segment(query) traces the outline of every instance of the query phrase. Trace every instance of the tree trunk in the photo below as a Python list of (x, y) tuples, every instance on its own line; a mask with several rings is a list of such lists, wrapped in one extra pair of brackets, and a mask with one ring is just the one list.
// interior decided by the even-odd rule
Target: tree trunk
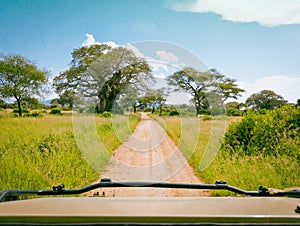
[(16, 98), (18, 106), (18, 113), (21, 118), (22, 115), (22, 111), (21, 102), (19, 98)]
[(114, 102), (117, 96), (117, 94), (116, 94), (112, 92), (111, 92), (107, 98), (105, 95), (106, 94), (100, 95), (99, 96), (99, 112), (97, 113), (102, 113), (106, 111), (108, 112), (112, 112)]
[(162, 113), (162, 105), (159, 106), (160, 112), (161, 115)]

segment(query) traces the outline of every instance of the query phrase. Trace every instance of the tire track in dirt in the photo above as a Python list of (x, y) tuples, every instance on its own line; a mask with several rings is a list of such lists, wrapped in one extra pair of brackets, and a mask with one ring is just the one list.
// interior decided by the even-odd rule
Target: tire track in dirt
[[(194, 174), (192, 169), (183, 155), (172, 140), (165, 132), (158, 123), (148, 117), (146, 114), (142, 113), (142, 120), (137, 126), (133, 134), (129, 137), (128, 141), (125, 142), (115, 150), (109, 163), (105, 169), (101, 174), (101, 178), (109, 178), (113, 181), (121, 182), (124, 181), (133, 181), (160, 182), (194, 183), (202, 183)], [(94, 190), (93, 193), (97, 192), (109, 197), (113, 196), (124, 197), (149, 196), (153, 197), (162, 196), (168, 197), (189, 196), (205, 196), (209, 195), (209, 191), (198, 190), (178, 189), (152, 188), (105, 188)]]

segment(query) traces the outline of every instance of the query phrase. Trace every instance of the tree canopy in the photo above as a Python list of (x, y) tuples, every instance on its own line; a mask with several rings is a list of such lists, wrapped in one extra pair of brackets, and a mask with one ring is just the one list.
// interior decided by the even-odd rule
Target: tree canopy
[(120, 93), (128, 86), (137, 86), (147, 79), (152, 77), (148, 63), (142, 58), (136, 57), (132, 51), (124, 47), (118, 47), (111, 49), (108, 45), (94, 45), (74, 50), (72, 54), (73, 58), (69, 69), (59, 74), (54, 80), (54, 84), (58, 92), (62, 92), (64, 90), (72, 90), (76, 93), (80, 93), (87, 97), (97, 97), (99, 101), (98, 108), (99, 112), (111, 111), (114, 103)]
[(218, 100), (223, 102), (229, 98), (236, 98), (245, 90), (239, 89), (234, 80), (223, 75), (218, 72), (214, 69), (204, 72), (199, 72), (192, 68), (187, 67), (172, 74), (168, 76), (167, 80), (169, 85), (176, 87), (174, 91), (184, 91), (189, 93), (192, 97), (192, 101), (196, 108), (196, 115), (200, 114), (204, 110), (208, 110), (210, 106), (210, 102)]
[(260, 110), (264, 109), (268, 110), (272, 110), (278, 107), (280, 107), (288, 103), (287, 102), (282, 96), (281, 96), (277, 94), (273, 91), (269, 90), (263, 90), (258, 93), (255, 93), (250, 96), (246, 101), (245, 104), (249, 107), (255, 110)]
[(48, 72), (45, 70), (38, 69), (34, 62), (19, 55), (12, 56), (2, 56), (0, 62), (0, 95), (4, 98), (14, 98), (18, 105), (19, 112), (19, 116), (22, 116), (22, 109), (21, 104), (23, 99), (26, 98), (41, 94), (43, 86), (47, 81)]

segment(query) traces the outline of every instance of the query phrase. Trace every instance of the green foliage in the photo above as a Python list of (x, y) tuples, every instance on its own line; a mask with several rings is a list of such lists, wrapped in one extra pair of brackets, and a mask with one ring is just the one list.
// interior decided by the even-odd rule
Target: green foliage
[[(116, 99), (124, 89), (132, 84), (136, 86), (146, 79), (152, 78), (150, 67), (145, 59), (137, 57), (135, 55), (132, 51), (124, 47), (119, 47), (111, 49), (109, 46), (103, 44), (99, 45), (95, 44), (90, 46), (84, 46), (78, 49), (75, 49), (72, 54), (73, 58), (71, 63), (71, 67), (54, 78), (54, 85), (58, 93), (67, 92), (81, 94), (87, 97), (95, 97), (99, 99), (98, 107), (95, 111), (102, 114), (105, 110), (111, 112)], [(70, 99), (68, 94), (66, 99)]]
[(50, 114), (58, 115), (62, 115), (61, 111), (63, 111), (59, 108), (52, 108), (50, 112)]
[(145, 108), (144, 107), (143, 112), (152, 112), (152, 108)]
[[(35, 111), (34, 111), (30, 113), (30, 110), (26, 109), (22, 109), (23, 114), (21, 115), (24, 117), (41, 117), (43, 116), (41, 112)], [(14, 113), (14, 117), (19, 117), (19, 115), (17, 114), (19, 111), (19, 109), (13, 109), (12, 113)]]
[(101, 115), (100, 113), (100, 116), (106, 118), (111, 118), (112, 117), (112, 113), (110, 112), (105, 111), (105, 113), (104, 111)]
[(40, 112), (34, 111), (36, 112), (33, 112), (29, 115), (32, 117), (38, 117), (39, 118), (43, 116), (44, 115)]
[(47, 78), (48, 72), (43, 70), (38, 69), (36, 65), (31, 61), (19, 55), (13, 56), (2, 56), (0, 59), (0, 81), (1, 79), (0, 88), (0, 93), (2, 97), (7, 98), (14, 98), (17, 102), (19, 111), (18, 113), (20, 117), (22, 114), (22, 101), (27, 98), (30, 104), (37, 104), (32, 102), (35, 98), (30, 98), (30, 96), (35, 95), (39, 95), (43, 87), (47, 82)]
[(271, 111), (268, 111), (264, 114), (258, 114), (253, 111), (248, 112), (242, 120), (238, 123), (232, 124), (229, 128), (225, 136), (224, 141), (223, 150), (232, 154), (237, 153), (242, 156), (246, 155), (251, 156), (261, 155), (266, 156), (280, 156), (284, 155), (291, 156), (300, 156), (300, 152), (299, 148), (300, 142), (300, 133), (299, 129), (300, 123), (300, 108), (295, 108), (288, 106)]
[[(299, 139), (292, 135), (286, 143), (280, 142), (281, 146), (278, 149), (285, 147), (287, 150), (282, 152), (290, 154), (283, 154), (279, 156), (258, 154), (259, 155), (241, 155), (241, 152), (233, 153), (229, 151), (220, 150), (213, 162), (203, 171), (199, 172), (199, 164), (212, 136), (212, 128), (215, 127), (214, 132), (221, 130), (223, 122), (218, 120), (217, 121), (211, 120), (203, 121), (200, 116), (200, 133), (194, 125), (194, 122), (187, 126), (183, 127), (181, 120), (183, 118), (173, 117), (160, 117), (156, 116), (156, 120), (160, 123), (174, 141), (179, 145), (179, 149), (183, 152), (194, 171), (201, 181), (205, 183), (213, 183), (217, 180), (223, 180), (231, 185), (248, 190), (257, 190), (259, 186), (272, 187), (282, 189), (290, 187), (299, 186), (298, 182), (300, 175), (299, 167), (300, 163), (300, 159), (299, 155), (290, 153), (292, 150), (299, 153)], [(292, 109), (288, 107), (277, 112), (277, 117), (286, 119), (288, 125), (294, 125), (289, 128), (294, 131), (300, 127), (300, 109)], [(236, 123), (244, 120), (240, 117), (227, 117), (226, 120), (230, 126), (233, 122), (236, 126), (240, 123)], [(231, 192), (212, 191), (210, 195), (217, 196), (235, 195)], [(196, 149), (193, 145), (194, 134), (198, 134), (198, 139)], [(243, 122), (242, 124), (251, 131), (252, 126), (251, 122), (247, 123)], [(265, 116), (256, 116), (260, 118)], [(243, 129), (238, 132), (243, 132)]]
[(272, 110), (279, 107), (283, 106), (288, 103), (287, 102), (283, 97), (277, 94), (273, 91), (269, 90), (262, 90), (261, 92), (253, 94), (246, 100), (245, 104), (251, 108), (257, 110), (264, 110), (262, 109), (268, 110)]
[[(30, 110), (26, 109), (23, 108), (22, 111), (24, 113), (30, 113)], [(18, 113), (19, 111), (18, 107), (17, 109), (16, 107), (15, 110), (14, 108), (12, 112), (14, 113)]]
[(192, 97), (192, 102), (195, 104), (197, 115), (201, 114), (203, 110), (208, 110), (210, 106), (216, 108), (214, 114), (220, 114), (222, 109), (217, 109), (216, 107), (219, 103), (223, 103), (226, 99), (231, 98), (237, 98), (244, 90), (240, 89), (235, 83), (235, 80), (228, 78), (224, 75), (221, 74), (214, 69), (212, 69), (206, 72), (199, 72), (192, 68), (185, 68), (181, 70), (174, 73), (167, 78), (168, 84), (174, 86), (176, 91), (184, 91), (189, 93)]
[(206, 121), (211, 120), (214, 118), (210, 115), (204, 115), (203, 117), (203, 121)]
[(236, 102), (230, 102), (226, 104), (225, 105), (226, 111), (226, 115), (229, 116), (242, 116), (244, 112), (244, 111), (240, 109), (244, 107), (244, 104)]
[(180, 113), (176, 110), (171, 110), (173, 111), (170, 111), (169, 115), (172, 116), (178, 116), (179, 114)]

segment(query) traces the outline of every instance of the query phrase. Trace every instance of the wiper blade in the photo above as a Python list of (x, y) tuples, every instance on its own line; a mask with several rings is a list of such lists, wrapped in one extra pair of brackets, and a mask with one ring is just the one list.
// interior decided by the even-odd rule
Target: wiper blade
[(84, 193), (95, 189), (111, 187), (111, 188), (122, 187), (130, 188), (131, 187), (137, 187), (160, 188), (185, 189), (213, 190), (225, 190), (233, 192), (238, 194), (251, 196), (272, 197), (289, 197), (300, 198), (300, 190), (280, 191), (276, 191), (276, 192), (272, 189), (265, 188), (261, 186), (259, 187), (258, 191), (251, 191), (243, 190), (239, 188), (232, 186), (223, 181), (216, 181), (215, 184), (192, 184), (176, 183), (154, 182), (114, 182), (109, 179), (101, 179), (100, 183), (96, 183), (82, 188), (76, 189), (71, 189), (67, 190), (63, 184), (57, 186), (53, 186), (52, 190), (5, 190), (0, 193), (0, 202), (8, 201), (13, 199), (19, 196), (31, 196), (36, 195), (40, 196), (63, 195), (75, 195)]

